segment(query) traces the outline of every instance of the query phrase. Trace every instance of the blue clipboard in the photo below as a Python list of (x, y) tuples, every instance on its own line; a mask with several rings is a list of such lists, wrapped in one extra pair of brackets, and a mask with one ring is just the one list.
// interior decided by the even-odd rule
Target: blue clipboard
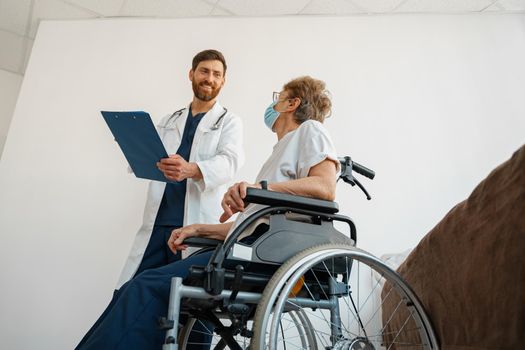
[(160, 159), (169, 157), (167, 153), (156, 129), (148, 113), (141, 111), (120, 112), (110, 111), (100, 111), (103, 117), (120, 147), (134, 173), (137, 177), (147, 179), (165, 182), (170, 182), (157, 167), (156, 164)]

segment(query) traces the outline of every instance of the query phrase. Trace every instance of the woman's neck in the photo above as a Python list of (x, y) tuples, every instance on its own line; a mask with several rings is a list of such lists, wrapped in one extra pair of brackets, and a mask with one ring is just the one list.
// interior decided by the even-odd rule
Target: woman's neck
[(276, 132), (278, 139), (278, 141), (282, 139), (286, 134), (298, 128), (300, 124), (297, 123), (293, 117), (293, 115), (286, 115), (281, 114), (282, 118), (280, 117), (276, 122), (274, 127), (274, 131)]

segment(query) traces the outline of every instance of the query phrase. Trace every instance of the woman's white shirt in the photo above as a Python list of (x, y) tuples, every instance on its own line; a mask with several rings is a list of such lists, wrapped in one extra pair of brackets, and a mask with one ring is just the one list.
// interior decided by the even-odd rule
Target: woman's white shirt
[[(269, 183), (283, 182), (307, 177), (311, 168), (327, 159), (334, 161), (339, 168), (339, 163), (337, 159), (337, 154), (329, 133), (322, 123), (314, 120), (309, 120), (304, 122), (296, 129), (286, 134), (274, 145), (272, 153), (262, 167), (256, 178), (257, 183), (265, 179)], [(240, 212), (228, 233), (228, 237), (237, 226), (252, 214), (265, 207), (264, 205), (252, 204), (247, 206), (244, 212)], [(248, 236), (244, 234), (239, 238)]]

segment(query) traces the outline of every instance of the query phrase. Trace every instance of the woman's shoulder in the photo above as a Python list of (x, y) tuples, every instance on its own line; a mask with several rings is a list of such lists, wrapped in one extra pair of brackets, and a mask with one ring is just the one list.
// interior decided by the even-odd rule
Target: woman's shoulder
[(329, 135), (328, 131), (324, 125), (320, 122), (316, 120), (307, 120), (300, 125), (299, 130), (301, 135), (312, 136), (318, 135), (321, 134), (325, 135)]

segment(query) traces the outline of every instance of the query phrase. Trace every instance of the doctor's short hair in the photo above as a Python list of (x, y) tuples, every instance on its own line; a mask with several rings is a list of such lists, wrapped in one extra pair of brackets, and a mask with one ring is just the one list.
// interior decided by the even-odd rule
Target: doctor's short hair
[(326, 88), (325, 82), (308, 76), (304, 76), (292, 80), (283, 86), (283, 90), (287, 90), (289, 98), (300, 98), (301, 102), (294, 114), (295, 120), (300, 124), (308, 119), (316, 120), (322, 123), (326, 118), (330, 116), (332, 104), (330, 94)]
[(223, 55), (220, 51), (212, 49), (208, 49), (200, 52), (195, 55), (192, 61), (192, 70), (195, 71), (199, 63), (204, 61), (213, 60), (217, 60), (221, 62), (223, 66), (224, 70), (223, 75), (225, 75), (227, 67), (226, 62), (226, 61)]

